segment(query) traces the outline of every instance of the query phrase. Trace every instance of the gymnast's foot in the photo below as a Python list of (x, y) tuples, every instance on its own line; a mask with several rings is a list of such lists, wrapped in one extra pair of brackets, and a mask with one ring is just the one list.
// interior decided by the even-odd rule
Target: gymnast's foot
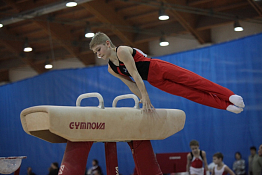
[(226, 109), (226, 110), (237, 114), (242, 112), (243, 110), (244, 109), (233, 105), (229, 105)]
[(245, 107), (245, 105), (243, 101), (243, 98), (241, 96), (237, 95), (232, 95), (229, 97), (229, 101), (234, 104), (234, 105), (238, 107), (243, 108)]

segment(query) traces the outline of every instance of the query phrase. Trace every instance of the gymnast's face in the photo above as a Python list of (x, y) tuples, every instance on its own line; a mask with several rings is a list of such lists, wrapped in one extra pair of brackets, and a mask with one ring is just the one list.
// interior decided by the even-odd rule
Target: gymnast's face
[(193, 145), (189, 147), (191, 148), (191, 149), (194, 154), (198, 154), (199, 146)]
[(105, 60), (108, 58), (109, 58), (111, 52), (110, 51), (110, 45), (107, 41), (105, 44), (101, 44), (97, 45), (92, 48), (93, 52), (97, 55), (97, 57), (102, 59)]
[(213, 157), (213, 161), (216, 165), (221, 163), (222, 161), (222, 159), (221, 158)]

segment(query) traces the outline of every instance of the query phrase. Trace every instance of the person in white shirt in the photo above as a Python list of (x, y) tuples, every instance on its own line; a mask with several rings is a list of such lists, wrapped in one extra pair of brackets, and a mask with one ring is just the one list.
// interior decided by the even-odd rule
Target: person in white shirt
[(212, 175), (227, 175), (225, 174), (235, 175), (235, 174), (228, 166), (223, 163), (223, 154), (219, 152), (217, 154), (216, 152), (213, 156), (213, 162), (216, 164), (214, 168), (213, 169)]

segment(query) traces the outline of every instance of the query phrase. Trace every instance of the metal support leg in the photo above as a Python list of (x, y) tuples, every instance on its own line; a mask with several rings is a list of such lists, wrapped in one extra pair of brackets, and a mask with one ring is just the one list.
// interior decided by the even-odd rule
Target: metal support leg
[(63, 159), (60, 167), (58, 175), (81, 175), (85, 173), (86, 166), (88, 155), (92, 146), (93, 142), (72, 142), (68, 141), (67, 144)]
[(136, 173), (139, 175), (148, 175), (146, 174), (155, 175), (162, 175), (162, 173), (159, 165), (156, 159), (151, 143), (149, 140), (145, 140), (141, 141), (136, 141), (128, 142), (129, 145), (132, 151), (133, 156), (136, 168)]
[(117, 151), (116, 142), (107, 142), (105, 143), (105, 147), (106, 163), (107, 175), (119, 175), (118, 166), (117, 155)]

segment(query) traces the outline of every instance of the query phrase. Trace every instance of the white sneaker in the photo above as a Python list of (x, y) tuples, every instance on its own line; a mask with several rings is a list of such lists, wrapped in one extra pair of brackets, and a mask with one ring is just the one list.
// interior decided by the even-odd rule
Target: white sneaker
[(243, 110), (244, 109), (233, 105), (229, 105), (226, 109), (228, 111), (238, 114), (242, 112)]
[(243, 108), (245, 107), (245, 105), (243, 101), (243, 98), (241, 96), (237, 95), (232, 95), (229, 97), (229, 101), (238, 107)]

